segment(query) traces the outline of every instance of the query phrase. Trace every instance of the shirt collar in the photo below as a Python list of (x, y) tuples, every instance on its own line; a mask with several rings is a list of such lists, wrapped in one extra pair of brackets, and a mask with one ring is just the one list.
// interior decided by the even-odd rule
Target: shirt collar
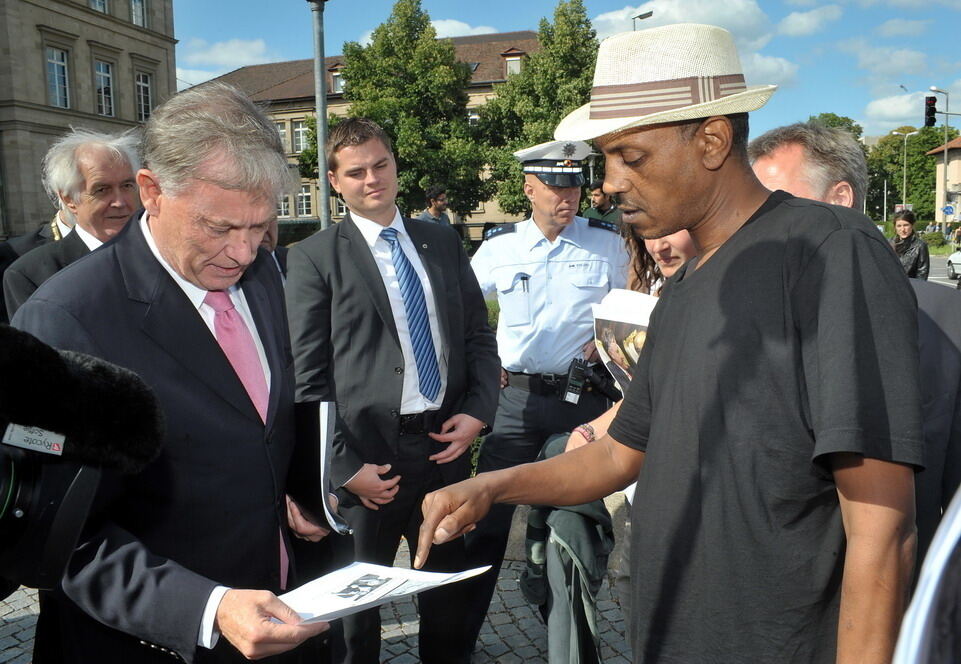
[[(171, 267), (161, 254), (152, 236), (149, 226), (146, 210), (139, 221), (140, 228), (144, 236), (150, 251), (188, 298), (191, 303), (198, 312), (208, 292), (185, 279)], [(226, 290), (229, 294), (233, 295), (239, 287), (237, 283)]]
[[(351, 218), (364, 238), (368, 245), (372, 248), (376, 242), (380, 237), (380, 233), (386, 228), (381, 224), (358, 215), (351, 211)], [(395, 212), (393, 220), (387, 227), (396, 229), (399, 235), (408, 235), (399, 211), (395, 205)]]
[(90, 251), (93, 251), (103, 245), (103, 242), (77, 224), (74, 225), (74, 230)]
[[(532, 250), (542, 242), (545, 244), (549, 244), (548, 240), (540, 229), (531, 217), (525, 222), (526, 226), (522, 230), (524, 240), (528, 250)], [(557, 244), (566, 242), (578, 247), (581, 247), (581, 231), (580, 226), (577, 222), (578, 216), (573, 221), (559, 233), (557, 240)]]
[(61, 220), (59, 213), (53, 218), (60, 232), (61, 239), (70, 233), (73, 229), (73, 227), (68, 225)]

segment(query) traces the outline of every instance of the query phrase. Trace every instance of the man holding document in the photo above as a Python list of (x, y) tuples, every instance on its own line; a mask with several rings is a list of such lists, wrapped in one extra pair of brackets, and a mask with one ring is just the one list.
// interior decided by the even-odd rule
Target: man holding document
[[(366, 119), (350, 118), (335, 126), (327, 142), (328, 180), (350, 210), (344, 221), (299, 243), (289, 252), (286, 290), (299, 403), (335, 401), (340, 421), (334, 443), (332, 482), (344, 499), (340, 510), (354, 532), (352, 538), (337, 538), (341, 562), (362, 561), (391, 566), (402, 535), (414, 548), (421, 519), (420, 502), (426, 493), (469, 476), (469, 447), (484, 426), (492, 422), (497, 402), (499, 361), (483, 298), (457, 234), (449, 227), (403, 218), (395, 203), (398, 188), (396, 166), (389, 138), (379, 126)], [(462, 602), (457, 584), (420, 595), (420, 656), (425, 663), (470, 661), (470, 645), (463, 634)], [(335, 661), (374, 664), (379, 661), (380, 619), (376, 608), (344, 618), (345, 653), (334, 652)], [(433, 553), (431, 570), (460, 571), (466, 568), (461, 537)]]

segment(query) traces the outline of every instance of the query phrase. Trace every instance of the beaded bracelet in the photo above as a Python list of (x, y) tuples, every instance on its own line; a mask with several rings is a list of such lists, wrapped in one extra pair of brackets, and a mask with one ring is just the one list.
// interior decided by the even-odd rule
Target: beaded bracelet
[(589, 423), (585, 423), (578, 426), (574, 428), (574, 432), (579, 433), (589, 443), (594, 442), (596, 438), (595, 432), (593, 428)]

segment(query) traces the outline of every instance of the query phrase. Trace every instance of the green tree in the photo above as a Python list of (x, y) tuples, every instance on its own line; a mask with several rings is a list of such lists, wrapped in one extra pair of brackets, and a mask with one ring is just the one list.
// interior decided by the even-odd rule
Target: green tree
[[(397, 0), (388, 19), (374, 30), (369, 47), (350, 41), (344, 44), (344, 95), (351, 103), (349, 114), (354, 117), (365, 117), (376, 121), (391, 138), (397, 163), (399, 188), (398, 205), (405, 214), (424, 208), (424, 191), (432, 184), (444, 184), (447, 188), (451, 209), (464, 216), (490, 197), (493, 185), (482, 177), (486, 161), (485, 150), (472, 137), (467, 117), (467, 88), (471, 75), (468, 64), (456, 61), (453, 43), (449, 40), (438, 40), (427, 13), (421, 9), (420, 0)], [(311, 161), (301, 161), (301, 172), (315, 177), (317, 166), (315, 147)]]
[(860, 140), (863, 133), (863, 128), (851, 118), (844, 116), (840, 116), (834, 113), (827, 112), (809, 116), (808, 121), (821, 124), (825, 126), (843, 129), (851, 133), (855, 139)]
[[(887, 205), (889, 217), (896, 204), (904, 201), (913, 205), (915, 214), (919, 220), (931, 220), (936, 218), (934, 207), (936, 182), (935, 177), (937, 157), (925, 155), (927, 152), (943, 144), (944, 138), (943, 127), (920, 128), (918, 134), (908, 137), (906, 153), (907, 192), (906, 199), (902, 193), (905, 170), (902, 166), (904, 155), (904, 136), (890, 134), (882, 138), (871, 150), (867, 158), (869, 174), (868, 215), (879, 221), (884, 218), (884, 184), (887, 180)], [(915, 127), (903, 126), (896, 130), (902, 134), (915, 131)], [(950, 129), (949, 140), (957, 135), (957, 130)]]
[(582, 0), (560, 0), (554, 11), (553, 24), (544, 17), (540, 22), (538, 35), (541, 49), (525, 58), (521, 72), (495, 87), (495, 96), (481, 108), (477, 134), (478, 139), (488, 145), (491, 181), (495, 183), (497, 199), (501, 209), (510, 214), (525, 214), (529, 212), (529, 203), (523, 193), (523, 180), (519, 164), (512, 156), (512, 152), (552, 139), (554, 128), (565, 115), (588, 101), (591, 87), (598, 43)]

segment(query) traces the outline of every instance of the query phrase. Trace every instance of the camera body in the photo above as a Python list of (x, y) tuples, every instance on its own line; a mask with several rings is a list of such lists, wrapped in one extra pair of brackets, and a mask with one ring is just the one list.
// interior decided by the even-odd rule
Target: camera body
[(0, 324), (0, 464), (0, 598), (5, 598), (20, 585), (49, 589), (57, 586), (80, 536), (95, 499), (103, 472), (137, 473), (159, 455), (163, 436), (162, 412), (153, 393), (135, 373), (91, 356), (66, 351), (58, 352), (27, 333)]

